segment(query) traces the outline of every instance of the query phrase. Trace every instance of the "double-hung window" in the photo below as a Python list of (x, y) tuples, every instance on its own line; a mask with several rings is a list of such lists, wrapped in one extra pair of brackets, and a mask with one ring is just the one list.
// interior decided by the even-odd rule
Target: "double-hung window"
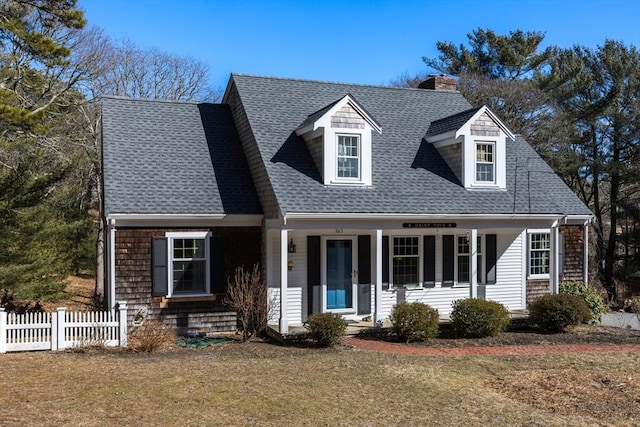
[(470, 242), (467, 236), (457, 236), (457, 280), (459, 284), (466, 284), (470, 282)]
[(169, 295), (178, 295), (206, 294), (210, 293), (209, 266), (209, 232), (196, 232), (172, 233), (166, 233), (169, 245)]
[(416, 236), (411, 236), (407, 237), (393, 237), (393, 254), (392, 267), (393, 275), (392, 280), (394, 286), (419, 286), (420, 246), (419, 244), (420, 238)]
[(476, 144), (476, 182), (481, 183), (495, 183), (495, 160), (494, 149), (495, 145), (492, 143), (481, 142)]
[(337, 158), (337, 179), (352, 179), (356, 180), (360, 179), (360, 158), (361, 160), (360, 139), (358, 135), (338, 135)]
[(550, 239), (550, 233), (529, 233), (529, 276), (548, 276), (550, 272), (550, 252), (551, 248)]

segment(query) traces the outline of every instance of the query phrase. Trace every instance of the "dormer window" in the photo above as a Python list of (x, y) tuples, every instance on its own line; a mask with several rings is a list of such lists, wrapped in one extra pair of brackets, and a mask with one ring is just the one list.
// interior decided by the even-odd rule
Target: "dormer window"
[(494, 143), (489, 143), (481, 142), (476, 144), (476, 183), (495, 183), (495, 171), (494, 148)]
[(360, 139), (359, 135), (338, 135), (337, 166), (337, 179), (360, 179)]
[(352, 95), (347, 95), (309, 115), (295, 131), (297, 135), (303, 138), (325, 185), (369, 186), (373, 185), (372, 168), (373, 132), (382, 133), (381, 126)]
[(500, 120), (497, 116), (485, 106), (464, 111), (435, 121), (431, 123), (426, 135), (426, 140), (434, 146), (459, 180), (464, 188), (468, 189), (491, 190), (506, 190), (506, 162), (507, 140), (514, 140), (515, 136)]

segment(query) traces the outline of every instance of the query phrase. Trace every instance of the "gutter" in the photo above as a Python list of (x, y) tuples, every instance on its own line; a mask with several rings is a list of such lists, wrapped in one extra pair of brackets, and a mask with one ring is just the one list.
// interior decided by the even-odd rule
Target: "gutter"
[(466, 214), (401, 214), (367, 213), (298, 213), (294, 212), (283, 215), (284, 224), (286, 225), (288, 219), (370, 219), (399, 220), (431, 220), (457, 218), (472, 219), (553, 219), (560, 220), (564, 216), (557, 214), (536, 214), (532, 215), (528, 214)]

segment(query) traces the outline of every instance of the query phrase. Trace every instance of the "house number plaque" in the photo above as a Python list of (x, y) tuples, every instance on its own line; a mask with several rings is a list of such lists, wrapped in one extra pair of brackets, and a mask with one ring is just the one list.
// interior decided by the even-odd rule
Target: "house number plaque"
[(458, 225), (455, 223), (404, 223), (402, 224), (403, 228), (454, 228)]

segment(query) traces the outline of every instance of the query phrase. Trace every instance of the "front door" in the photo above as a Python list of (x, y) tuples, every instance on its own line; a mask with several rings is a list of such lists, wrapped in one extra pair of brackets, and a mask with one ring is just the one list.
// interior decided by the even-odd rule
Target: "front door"
[(353, 239), (328, 239), (326, 242), (326, 285), (327, 283), (326, 306), (327, 310), (353, 309)]

